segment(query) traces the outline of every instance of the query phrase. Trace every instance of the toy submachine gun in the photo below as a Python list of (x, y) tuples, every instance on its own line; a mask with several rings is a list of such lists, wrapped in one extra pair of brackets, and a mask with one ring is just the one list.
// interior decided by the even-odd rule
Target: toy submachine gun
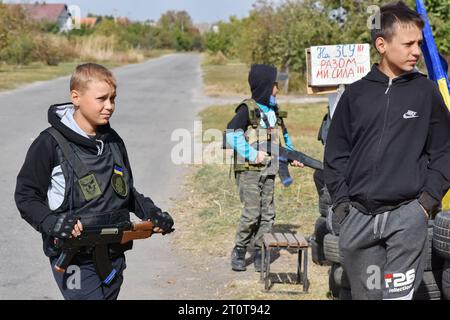
[[(263, 151), (267, 153), (272, 156), (272, 159), (277, 159), (279, 168), (278, 172), (281, 182), (286, 188), (292, 184), (293, 180), (289, 172), (288, 164), (294, 161), (298, 161), (308, 167), (317, 170), (323, 170), (323, 163), (299, 151), (290, 150), (277, 144), (271, 143), (265, 142), (267, 143), (260, 143), (259, 145), (255, 146), (257, 150)], [(284, 123), (283, 117), (281, 119), (281, 125), (282, 131), (284, 136), (288, 135), (288, 131)], [(268, 123), (265, 124), (268, 126)]]
[(303, 164), (307, 167), (317, 170), (323, 170), (323, 163), (301, 152), (289, 150), (277, 144), (262, 143), (255, 147), (255, 149), (266, 152), (272, 156), (272, 160), (274, 159), (278, 160), (279, 169), (278, 172), (281, 181), (284, 186), (287, 187), (291, 185), (293, 181), (292, 177), (290, 175), (288, 166), (290, 162), (297, 161)]
[(113, 267), (109, 257), (109, 253), (108, 244), (124, 244), (134, 240), (145, 239), (151, 237), (153, 233), (154, 224), (149, 221), (136, 223), (126, 222), (114, 225), (97, 226), (93, 227), (87, 226), (83, 228), (82, 234), (77, 238), (63, 239), (57, 239), (56, 244), (62, 251), (54, 267), (57, 272), (64, 273), (69, 266), (75, 255), (83, 248), (93, 248), (92, 252), (94, 264), (96, 268), (97, 272), (104, 284), (108, 285), (114, 278), (117, 272)]

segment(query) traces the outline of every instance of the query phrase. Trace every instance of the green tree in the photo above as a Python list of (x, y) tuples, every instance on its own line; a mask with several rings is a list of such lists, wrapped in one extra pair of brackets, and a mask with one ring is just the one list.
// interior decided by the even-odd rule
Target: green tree
[[(188, 50), (199, 49), (198, 47), (202, 45), (201, 38), (198, 29), (194, 25), (190, 16), (186, 11), (177, 11), (169, 10), (161, 16), (158, 22), (158, 27), (165, 31), (160, 32), (166, 39), (163, 39), (166, 44), (174, 43), (174, 49), (188, 51)], [(168, 34), (163, 32), (168, 30)], [(166, 38), (168, 35), (171, 39)]]
[(238, 43), (240, 38), (240, 34), (243, 28), (243, 22), (239, 19), (234, 16), (231, 16), (228, 22), (222, 22), (222, 21), (217, 24), (218, 32), (210, 31), (205, 33), (204, 38), (204, 45), (206, 49), (214, 53), (218, 53), (219, 51), (225, 54), (226, 56), (234, 58), (238, 56), (239, 50)]
[(4, 61), (15, 64), (27, 64), (32, 61), (33, 50), (34, 48), (33, 38), (34, 30), (33, 26), (28, 18), (26, 13), (21, 6), (7, 6), (0, 2), (0, 61)]

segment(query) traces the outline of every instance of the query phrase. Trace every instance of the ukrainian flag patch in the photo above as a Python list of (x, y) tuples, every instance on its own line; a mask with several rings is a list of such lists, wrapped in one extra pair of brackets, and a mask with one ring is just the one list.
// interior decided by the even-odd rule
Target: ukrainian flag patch
[(116, 174), (122, 176), (124, 175), (123, 170), (123, 168), (119, 167), (121, 166), (115, 165), (114, 168), (114, 174)]

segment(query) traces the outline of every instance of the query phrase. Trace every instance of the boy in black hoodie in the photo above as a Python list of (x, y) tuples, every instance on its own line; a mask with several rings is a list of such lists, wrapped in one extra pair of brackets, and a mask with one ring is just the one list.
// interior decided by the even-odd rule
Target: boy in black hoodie
[[(54, 268), (57, 258), (61, 252), (54, 240), (80, 236), (86, 226), (110, 225), (129, 221), (131, 211), (144, 220), (151, 220), (155, 226), (154, 232), (166, 233), (172, 231), (173, 221), (169, 214), (156, 207), (150, 198), (144, 197), (134, 187), (130, 165), (124, 143), (117, 133), (108, 125), (115, 108), (116, 81), (111, 72), (102, 66), (95, 64), (85, 64), (77, 67), (71, 78), (70, 87), (72, 103), (50, 106), (48, 117), (51, 128), (43, 131), (30, 147), (23, 166), (18, 176), (15, 194), (15, 201), (23, 219), (42, 234), (44, 251), (49, 258), (56, 282), (65, 299), (72, 300), (84, 299), (107, 300), (117, 299), (123, 279), (122, 273), (126, 266), (124, 252), (132, 248), (132, 243), (112, 245), (108, 248), (110, 260), (117, 273), (112, 281), (103, 279), (97, 274), (92, 255), (92, 248), (83, 248), (73, 259), (66, 273), (62, 274), (55, 272)], [(80, 283), (72, 283), (74, 270)], [(90, 174), (79, 174), (84, 170)]]
[[(278, 92), (277, 75), (277, 68), (268, 65), (256, 64), (251, 67), (248, 79), (253, 97), (243, 101), (236, 110), (236, 114), (228, 125), (226, 138), (227, 142), (235, 151), (235, 158), (234, 169), (241, 201), (244, 207), (236, 235), (235, 246), (231, 255), (231, 266), (234, 271), (246, 271), (245, 258), (246, 252), (251, 240), (254, 240), (254, 259), (255, 271), (260, 272), (261, 268), (261, 250), (263, 234), (271, 231), (275, 217), (274, 194), (274, 180), (278, 169), (278, 165), (267, 160), (267, 153), (258, 150), (257, 145), (267, 143), (279, 143), (282, 134), (287, 149), (295, 150), (287, 132), (279, 134), (279, 127), (281, 119), (276, 100), (276, 96)], [(298, 167), (303, 167), (301, 163), (294, 161), (292, 165)]]
[(350, 281), (352, 297), (356, 299), (412, 299), (422, 279), (424, 268), (423, 254), (427, 235), (427, 221), (439, 211), (440, 202), (450, 185), (450, 115), (435, 83), (416, 71), (415, 66), (420, 57), (420, 48), (424, 23), (419, 14), (401, 2), (381, 7), (381, 27), (372, 31), (372, 40), (381, 57), (380, 65), (375, 64), (367, 76), (348, 87), (340, 101), (332, 121), (325, 151), (325, 181), (333, 200), (335, 221), (340, 225), (340, 249), (343, 256), (343, 265)]

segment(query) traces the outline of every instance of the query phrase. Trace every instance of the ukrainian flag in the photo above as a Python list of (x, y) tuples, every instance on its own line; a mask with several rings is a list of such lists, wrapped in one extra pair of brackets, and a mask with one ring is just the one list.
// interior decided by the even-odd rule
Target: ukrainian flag
[[(422, 50), (428, 70), (429, 78), (437, 83), (446, 105), (450, 112), (450, 85), (447, 73), (448, 71), (448, 65), (445, 59), (438, 52), (429, 22), (426, 9), (423, 0), (416, 0), (416, 10), (421, 15), (425, 22), (425, 26), (423, 32), (424, 39), (422, 47)], [(443, 204), (443, 210), (450, 210), (450, 192), (444, 197)]]
[(124, 175), (123, 170), (120, 166), (115, 165), (114, 168), (114, 174), (116, 174), (122, 176)]

